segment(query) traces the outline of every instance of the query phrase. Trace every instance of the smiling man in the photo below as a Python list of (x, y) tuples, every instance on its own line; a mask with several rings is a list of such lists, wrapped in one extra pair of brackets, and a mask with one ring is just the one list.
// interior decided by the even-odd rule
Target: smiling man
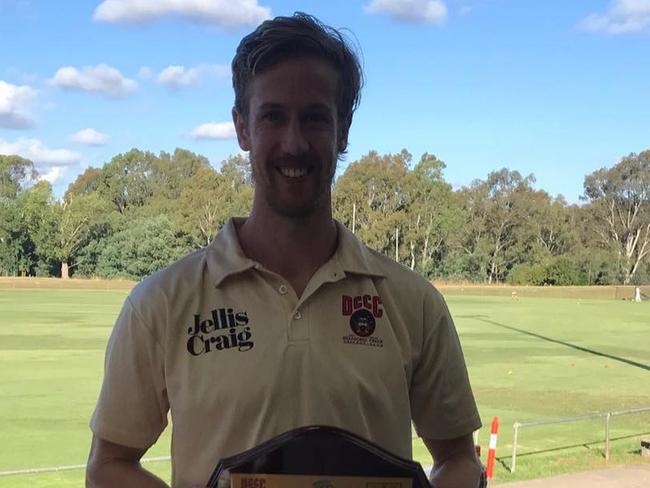
[(233, 62), (234, 107), (233, 118), (241, 148), (249, 152), (256, 189), (250, 217), (230, 219), (210, 245), (146, 279), (128, 296), (107, 348), (105, 378), (91, 425), (94, 435), (87, 473), (87, 486), (159, 487), (165, 484), (140, 466), (139, 460), (167, 425), (168, 411), (173, 419), (172, 444), (173, 487), (204, 486), (218, 460), (250, 448), (288, 430), (305, 425), (330, 425), (347, 429), (400, 456), (411, 458), (411, 420), (436, 460), (432, 478), (435, 487), (477, 488), (481, 471), (470, 435), (480, 424), (457, 335), (443, 299), (425, 279), (361, 244), (350, 231), (332, 218), (331, 188), (338, 158), (345, 152), (350, 124), (361, 93), (362, 74), (357, 57), (339, 33), (305, 14), (268, 20), (241, 41)]

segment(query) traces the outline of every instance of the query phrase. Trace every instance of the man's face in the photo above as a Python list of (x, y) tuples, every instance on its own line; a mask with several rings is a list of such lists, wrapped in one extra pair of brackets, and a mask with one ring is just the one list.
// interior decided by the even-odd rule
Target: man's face
[(249, 151), (256, 188), (255, 206), (263, 205), (283, 216), (294, 218), (306, 218), (331, 203), (331, 183), (335, 174), (338, 151), (346, 146), (348, 126), (341, 127), (337, 117), (336, 100), (338, 77), (333, 67), (326, 62), (315, 58), (299, 58), (280, 63), (268, 69), (254, 78), (249, 88), (249, 109), (245, 117), (234, 111), (233, 116), (240, 146), (244, 150)]

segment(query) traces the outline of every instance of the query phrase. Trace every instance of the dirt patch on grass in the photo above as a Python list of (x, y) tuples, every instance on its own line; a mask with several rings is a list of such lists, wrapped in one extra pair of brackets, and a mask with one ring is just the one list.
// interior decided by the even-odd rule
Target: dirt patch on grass
[[(635, 286), (525, 286), (503, 285), (482, 285), (441, 283), (432, 282), (444, 295), (491, 296), (509, 297), (514, 300), (526, 297), (552, 298), (598, 299), (633, 300), (635, 293)], [(650, 285), (640, 286), (642, 295), (650, 298)]]
[[(445, 295), (492, 296), (510, 297), (514, 300), (525, 297), (553, 298), (571, 298), (632, 300), (635, 292), (635, 286), (548, 286), (544, 287), (528, 286), (496, 285), (481, 285), (466, 283), (434, 282), (435, 286)], [(74, 279), (22, 277), (0, 277), (0, 288), (11, 288), (80, 289), (111, 289), (130, 290), (135, 286), (136, 282), (128, 280)], [(650, 297), (650, 285), (640, 286), (642, 292), (646, 297)]]
[(125, 280), (76, 279), (44, 278), (25, 277), (27, 278), (11, 277), (0, 277), (0, 288), (43, 289), (114, 289), (129, 290), (135, 286), (136, 282)]

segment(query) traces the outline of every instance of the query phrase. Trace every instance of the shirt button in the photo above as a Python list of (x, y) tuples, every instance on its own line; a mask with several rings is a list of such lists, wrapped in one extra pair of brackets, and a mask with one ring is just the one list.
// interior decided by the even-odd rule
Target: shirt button
[(296, 320), (300, 320), (302, 317), (302, 315), (300, 311), (296, 311), (294, 315), (294, 319)]
[(280, 285), (278, 290), (281, 295), (283, 295), (287, 294), (288, 290), (286, 285), (282, 284), (283, 285)]

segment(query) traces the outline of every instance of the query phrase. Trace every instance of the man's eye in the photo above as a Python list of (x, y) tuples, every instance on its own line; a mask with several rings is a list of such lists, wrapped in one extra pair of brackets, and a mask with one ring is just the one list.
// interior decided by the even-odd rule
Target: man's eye
[(311, 114), (308, 114), (306, 118), (308, 122), (313, 123), (326, 123), (329, 121), (329, 117), (327, 115), (319, 113), (315, 113)]
[(280, 113), (275, 111), (270, 111), (272, 112), (267, 112), (262, 115), (262, 119), (267, 121), (274, 122), (278, 121), (282, 118)]

